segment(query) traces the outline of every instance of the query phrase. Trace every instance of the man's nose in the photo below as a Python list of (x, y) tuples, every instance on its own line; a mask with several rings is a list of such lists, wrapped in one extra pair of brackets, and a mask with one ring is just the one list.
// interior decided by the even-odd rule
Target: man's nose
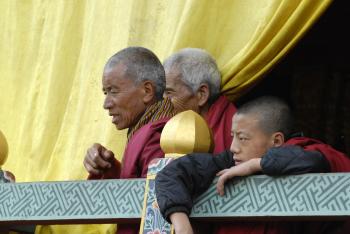
[(107, 96), (106, 96), (103, 104), (103, 108), (106, 109), (110, 109), (112, 107), (113, 103), (111, 99)]

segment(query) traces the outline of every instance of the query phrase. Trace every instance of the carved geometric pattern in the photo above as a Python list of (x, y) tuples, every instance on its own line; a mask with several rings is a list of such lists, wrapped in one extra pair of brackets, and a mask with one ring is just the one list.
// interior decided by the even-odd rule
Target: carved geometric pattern
[(237, 178), (225, 186), (225, 194), (222, 198), (217, 194), (215, 185), (217, 180), (214, 181), (212, 186), (206, 192), (196, 199), (191, 215), (193, 217), (213, 216), (218, 217), (243, 217), (284, 216), (288, 217), (315, 216), (350, 216), (350, 173), (329, 173), (325, 174), (308, 174), (293, 176), (278, 177), (258, 176), (253, 176), (245, 178)]
[(27, 183), (8, 183), (0, 185), (0, 221), (33, 220), (89, 220), (93, 219), (96, 224), (98, 220), (109, 219), (115, 220), (128, 219), (139, 219), (141, 214), (145, 183), (145, 179), (134, 179), (132, 180), (109, 180), (53, 182)]
[[(293, 217), (313, 217), (317, 216), (324, 217), (350, 217), (350, 173), (328, 173), (324, 174), (309, 174), (283, 177), (255, 176), (244, 178), (237, 178), (225, 185), (225, 196), (221, 197), (216, 193), (215, 181), (205, 193), (198, 197), (192, 210), (191, 216), (195, 218), (217, 217), (234, 219), (236, 217), (262, 217), (266, 216)], [(17, 223), (24, 221), (31, 221), (36, 224), (43, 223), (75, 223), (83, 221), (90, 223), (111, 223), (130, 220), (135, 221), (140, 220), (146, 181), (145, 179), (130, 179), (126, 180), (71, 181), (61, 182), (15, 183), (0, 183), (0, 224), (8, 222)], [(156, 207), (151, 201), (154, 195), (152, 182), (150, 184), (150, 204)]]

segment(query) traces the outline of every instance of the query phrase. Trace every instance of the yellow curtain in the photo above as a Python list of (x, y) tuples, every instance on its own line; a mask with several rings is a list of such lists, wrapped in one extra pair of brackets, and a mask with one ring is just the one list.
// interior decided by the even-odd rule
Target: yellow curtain
[[(109, 57), (117, 51), (127, 46), (138, 45), (151, 48), (162, 60), (182, 47), (199, 47), (208, 50), (217, 60), (223, 75), (222, 90), (233, 100), (246, 91), (262, 77), (300, 38), (330, 4), (332, 0), (192, 0), (118, 0), (54, 0), (1, 0), (0, 6), (0, 129), (7, 138), (9, 146), (9, 157), (3, 168), (14, 172), (18, 182), (85, 179), (87, 175), (82, 164), (86, 149), (95, 142), (100, 142), (113, 150), (120, 159), (126, 142), (125, 131), (117, 131), (106, 113), (102, 108), (101, 75), (104, 64)], [(77, 225), (75, 226), (46, 226), (37, 229), (37, 233), (114, 233), (115, 225)]]

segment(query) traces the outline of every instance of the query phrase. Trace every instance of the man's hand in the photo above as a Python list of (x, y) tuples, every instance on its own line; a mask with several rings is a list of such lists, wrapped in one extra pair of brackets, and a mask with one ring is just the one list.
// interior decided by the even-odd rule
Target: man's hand
[(246, 176), (254, 174), (262, 170), (260, 163), (261, 159), (259, 158), (254, 158), (240, 164), (236, 166), (234, 166), (228, 169), (225, 169), (217, 173), (217, 177), (218, 175), (219, 177), (216, 187), (218, 192), (220, 196), (224, 196), (224, 185), (226, 181), (236, 176)]
[(93, 175), (100, 175), (104, 173), (107, 170), (112, 167), (112, 163), (114, 162), (114, 155), (112, 151), (108, 150), (103, 146), (101, 144), (95, 143), (94, 145), (87, 150), (87, 153), (84, 159), (84, 166), (89, 173)]

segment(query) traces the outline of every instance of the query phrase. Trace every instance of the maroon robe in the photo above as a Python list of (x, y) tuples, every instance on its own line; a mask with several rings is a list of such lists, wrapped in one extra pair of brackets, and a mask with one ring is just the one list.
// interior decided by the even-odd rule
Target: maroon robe
[[(169, 119), (170, 118), (165, 118), (145, 125), (135, 132), (128, 142), (124, 153), (122, 163), (122, 167), (119, 161), (115, 159), (115, 163), (108, 171), (101, 176), (95, 176), (89, 175), (88, 179), (115, 179), (122, 178), (120, 179), (135, 178), (145, 178), (147, 175), (148, 164), (155, 158), (164, 158), (164, 153), (160, 147), (160, 137), (164, 126)], [(118, 224), (117, 230), (117, 234), (138, 234), (139, 230), (140, 224)]]
[[(350, 227), (349, 222), (333, 222), (333, 224), (329, 222), (278, 222), (239, 222), (223, 224), (218, 225), (218, 227), (213, 233), (220, 234), (294, 234), (324, 234), (335, 233), (339, 234), (344, 233), (350, 233)], [(336, 150), (330, 146), (314, 139), (303, 137), (297, 137), (289, 140), (284, 144), (289, 145), (298, 145), (302, 147), (306, 150), (316, 150), (322, 153), (328, 161), (330, 165), (330, 172), (350, 172), (350, 159), (344, 154)], [(334, 228), (339, 228), (339, 230), (334, 230)]]
[(120, 178), (146, 178), (147, 174), (148, 166), (151, 161), (156, 158), (164, 158), (164, 153), (160, 147), (160, 141), (161, 133), (165, 125), (170, 118), (163, 118), (163, 119), (147, 124), (135, 132), (135, 133), (129, 141), (124, 152), (122, 167)]
[(207, 122), (209, 127), (213, 133), (214, 141), (215, 145), (213, 153), (215, 154), (220, 153), (225, 150), (229, 149), (232, 141), (231, 131), (232, 123), (232, 118), (236, 111), (236, 107), (224, 96), (220, 96), (210, 107), (207, 114), (205, 118)]

